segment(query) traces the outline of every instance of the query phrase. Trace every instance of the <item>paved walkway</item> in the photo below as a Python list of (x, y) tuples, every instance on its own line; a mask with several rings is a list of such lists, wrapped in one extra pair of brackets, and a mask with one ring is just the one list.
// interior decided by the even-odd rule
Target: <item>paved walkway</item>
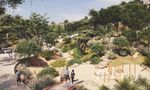
[(16, 82), (16, 78), (14, 72), (15, 60), (14, 60), (7, 54), (0, 54), (0, 89), (4, 89), (19, 90), (27, 90), (23, 85), (19, 86), (15, 85), (18, 84)]

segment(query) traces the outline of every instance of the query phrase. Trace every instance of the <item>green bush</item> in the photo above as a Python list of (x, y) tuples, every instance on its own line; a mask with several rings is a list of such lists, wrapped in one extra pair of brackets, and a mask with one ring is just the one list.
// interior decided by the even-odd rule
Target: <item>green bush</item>
[(47, 60), (51, 59), (52, 55), (54, 54), (53, 51), (51, 51), (45, 50), (47, 51), (43, 51), (41, 54), (41, 56), (45, 58)]
[(144, 64), (148, 66), (150, 66), (150, 55), (149, 55), (145, 57)]
[(92, 45), (91, 50), (99, 56), (103, 55), (104, 53), (105, 48), (102, 44), (98, 43), (96, 43)]
[(66, 45), (63, 45), (62, 49), (61, 47), (62, 52), (67, 52), (72, 49), (69, 44), (64, 44)]
[(36, 75), (39, 77), (41, 77), (46, 75), (50, 75), (52, 77), (57, 77), (59, 74), (54, 68), (50, 67), (46, 68), (44, 68), (44, 69)]
[(90, 53), (86, 55), (84, 55), (81, 59), (81, 61), (85, 62), (91, 60), (91, 57), (96, 54)]
[(17, 44), (16, 48), (16, 52), (20, 54), (22, 56), (28, 56), (28, 57), (32, 55), (36, 56), (41, 52), (41, 48), (35, 41), (31, 40), (23, 40)]
[(103, 61), (99, 58), (100, 57), (94, 56), (92, 58), (91, 56), (90, 62), (91, 60), (91, 64), (99, 64), (101, 62), (99, 61)]
[(99, 90), (110, 90), (107, 86), (103, 85), (99, 87)]
[(117, 57), (114, 53), (110, 53), (108, 56), (108, 59), (116, 59)]
[(80, 49), (76, 48), (74, 48), (74, 50), (72, 51), (74, 51), (73, 55), (75, 59), (77, 59), (81, 58), (84, 54)]
[(63, 67), (66, 65), (66, 60), (60, 59), (59, 59), (55, 61), (50, 64), (51, 66), (56, 68)]
[(70, 60), (67, 64), (67, 66), (70, 66), (76, 63), (79, 64), (83, 63), (82, 62), (81, 60), (77, 59), (74, 59)]
[(37, 78), (32, 80), (29, 84), (30, 90), (42, 90), (47, 87), (50, 86), (54, 85), (55, 83), (56, 82), (52, 80), (51, 76), (47, 75), (39, 78)]
[(66, 44), (67, 44), (71, 42), (71, 38), (66, 37), (66, 38), (63, 39), (65, 45)]

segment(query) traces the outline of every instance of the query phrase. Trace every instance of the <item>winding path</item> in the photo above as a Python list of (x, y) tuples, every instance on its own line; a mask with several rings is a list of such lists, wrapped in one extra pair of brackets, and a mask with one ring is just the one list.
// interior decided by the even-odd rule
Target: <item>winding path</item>
[(17, 86), (16, 79), (14, 72), (15, 60), (14, 60), (7, 54), (0, 54), (0, 89), (4, 89), (19, 90), (27, 90), (23, 85)]

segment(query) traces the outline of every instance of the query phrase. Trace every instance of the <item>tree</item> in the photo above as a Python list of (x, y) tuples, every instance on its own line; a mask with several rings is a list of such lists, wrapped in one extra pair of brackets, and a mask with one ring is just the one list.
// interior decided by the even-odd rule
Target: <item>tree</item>
[(7, 6), (7, 5), (14, 8), (18, 5), (23, 3), (25, 0), (1, 0), (0, 2), (0, 6)]
[(20, 57), (21, 56), (27, 57), (25, 56), (29, 57), (32, 56), (30, 55), (36, 56), (41, 52), (41, 48), (39, 47), (35, 41), (29, 40), (23, 40), (17, 44), (16, 48), (16, 52), (19, 53)]
[(121, 9), (121, 15), (120, 13), (121, 22), (126, 25), (130, 28), (134, 30), (140, 30), (149, 24), (150, 22), (149, 18), (150, 14), (148, 9), (147, 6), (141, 3), (137, 2), (130, 2), (128, 3), (123, 5)]
[(47, 46), (50, 47), (51, 47), (53, 44), (54, 46), (57, 41), (58, 34), (54, 32), (51, 32), (47, 33), (44, 37), (44, 42), (46, 42)]
[(40, 45), (43, 43), (43, 39), (45, 36), (50, 30), (50, 28), (48, 24), (49, 22), (46, 20), (49, 18), (45, 18), (45, 17), (40, 15), (40, 14), (33, 13), (30, 18), (29, 21), (30, 19), (30, 25), (29, 32), (30, 32), (32, 37), (34, 37), (39, 46)]

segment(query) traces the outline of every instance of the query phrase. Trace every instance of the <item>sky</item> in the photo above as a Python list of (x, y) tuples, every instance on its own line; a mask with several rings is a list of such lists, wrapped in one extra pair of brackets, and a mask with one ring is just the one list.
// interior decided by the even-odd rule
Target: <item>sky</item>
[(48, 17), (50, 22), (53, 21), (57, 23), (60, 23), (67, 19), (67, 20), (72, 21), (76, 21), (81, 19), (88, 15), (90, 9), (100, 10), (101, 8), (105, 8), (109, 6), (118, 4), (122, 2), (123, 1), (130, 1), (128, 0), (25, 0), (25, 2), (21, 5), (20, 5), (14, 10), (13, 10), (10, 8), (7, 9), (7, 13), (14, 15), (19, 15), (24, 17), (25, 18), (29, 18), (33, 12), (35, 12), (42, 15), (46, 15), (46, 17)]

